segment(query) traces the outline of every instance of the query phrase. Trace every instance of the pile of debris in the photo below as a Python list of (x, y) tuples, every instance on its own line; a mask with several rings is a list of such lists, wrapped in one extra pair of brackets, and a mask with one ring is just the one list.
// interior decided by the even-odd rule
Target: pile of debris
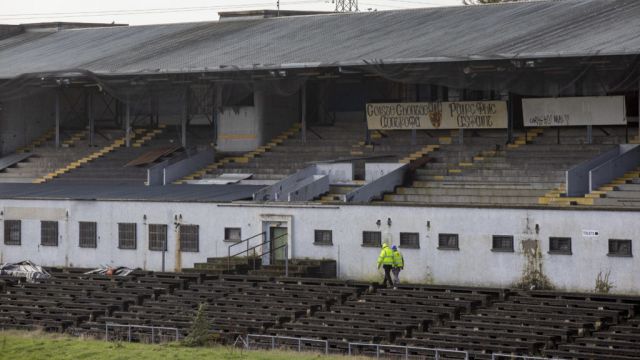
[(12, 263), (0, 264), (0, 275), (7, 275), (15, 277), (21, 277), (25, 278), (27, 282), (35, 282), (36, 280), (49, 278), (51, 275), (45, 270), (40, 266), (36, 265), (30, 261), (29, 260), (16, 263)]
[(104, 265), (99, 268), (86, 272), (85, 274), (89, 275), (90, 274), (95, 274), (111, 276), (126, 276), (133, 272), (135, 270), (125, 267), (114, 267), (104, 266)]

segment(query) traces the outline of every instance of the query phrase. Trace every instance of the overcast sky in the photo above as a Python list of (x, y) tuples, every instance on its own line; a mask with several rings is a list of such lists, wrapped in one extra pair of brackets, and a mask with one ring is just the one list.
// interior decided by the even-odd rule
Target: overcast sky
[[(217, 19), (217, 11), (223, 11), (257, 9), (275, 9), (277, 0), (137, 0), (0, 0), (0, 24), (15, 24), (33, 22), (66, 21), (81, 22), (109, 22), (126, 23), (130, 25), (181, 22), (204, 21)], [(462, 0), (359, 0), (359, 7), (360, 11), (402, 9), (424, 7), (461, 5)], [(335, 9), (335, 5), (329, 0), (280, 0), (280, 8), (287, 10), (318, 10), (331, 11)]]

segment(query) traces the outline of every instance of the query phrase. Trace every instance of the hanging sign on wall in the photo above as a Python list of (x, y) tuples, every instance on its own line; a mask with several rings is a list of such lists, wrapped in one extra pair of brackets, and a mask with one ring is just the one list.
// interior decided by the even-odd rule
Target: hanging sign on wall
[(370, 103), (366, 105), (367, 124), (370, 130), (401, 130), (424, 129), (481, 129), (485, 128), (500, 129), (507, 128), (507, 105), (505, 101), (461, 101), (459, 102), (431, 102), (409, 103)]
[(601, 96), (599, 97), (574, 97), (552, 98), (534, 98), (522, 100), (524, 126), (529, 127), (572, 126), (603, 125), (623, 125), (627, 124), (626, 117), (625, 100), (624, 96)]

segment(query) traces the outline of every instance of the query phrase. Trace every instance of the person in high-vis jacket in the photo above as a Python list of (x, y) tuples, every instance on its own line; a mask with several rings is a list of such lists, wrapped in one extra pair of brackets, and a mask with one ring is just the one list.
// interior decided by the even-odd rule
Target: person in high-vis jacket
[(392, 246), (393, 260), (393, 266), (392, 270), (393, 276), (393, 281), (394, 287), (399, 285), (400, 281), (399, 278), (399, 274), (402, 269), (403, 271), (404, 265), (404, 260), (403, 256), (399, 251), (395, 245)]
[(378, 270), (382, 266), (384, 270), (385, 274), (384, 280), (383, 282), (383, 286), (387, 287), (388, 285), (392, 286), (393, 284), (390, 273), (393, 267), (394, 262), (393, 257), (393, 252), (386, 243), (382, 243), (382, 248), (380, 254), (378, 258), (377, 264)]

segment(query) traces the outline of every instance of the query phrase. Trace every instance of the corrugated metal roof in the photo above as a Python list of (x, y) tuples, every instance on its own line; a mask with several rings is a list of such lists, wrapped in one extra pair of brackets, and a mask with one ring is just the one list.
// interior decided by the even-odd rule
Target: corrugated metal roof
[(165, 201), (172, 202), (226, 202), (252, 198), (252, 194), (264, 186), (246, 185), (179, 185), (157, 186), (92, 184), (90, 185), (53, 183), (41, 184), (5, 183), (0, 185), (0, 199), (77, 200)]
[(315, 67), (321, 65), (362, 65), (364, 61), (405, 62), (456, 61), (454, 60), (640, 54), (640, 0), (564, 0), (514, 3), (483, 6), (464, 6), (361, 13), (306, 16), (236, 21), (192, 23), (91, 29), (64, 30), (21, 42), (21, 38), (34, 37), (28, 33), (0, 41), (0, 78), (9, 78), (24, 73), (80, 68), (106, 75), (144, 73), (229, 70), (235, 68)]

